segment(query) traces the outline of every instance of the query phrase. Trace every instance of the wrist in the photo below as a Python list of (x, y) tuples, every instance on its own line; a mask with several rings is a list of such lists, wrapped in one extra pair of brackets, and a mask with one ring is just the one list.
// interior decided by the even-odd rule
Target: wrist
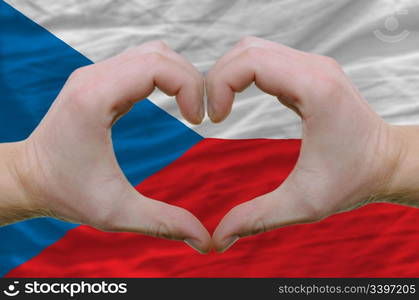
[(374, 200), (378, 201), (419, 207), (419, 126), (397, 126), (389, 125), (390, 132), (389, 135), (390, 137), (387, 152), (387, 169), (384, 184), (380, 192)]
[(6, 143), (0, 144), (0, 226), (16, 222), (22, 220), (39, 216), (39, 211), (31, 200), (26, 190), (21, 178), (21, 166), (24, 160), (24, 155), (25, 141), (20, 142)]

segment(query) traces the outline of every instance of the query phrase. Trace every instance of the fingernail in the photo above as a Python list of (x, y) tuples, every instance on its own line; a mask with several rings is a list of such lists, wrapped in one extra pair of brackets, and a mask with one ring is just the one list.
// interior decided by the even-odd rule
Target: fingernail
[(225, 239), (225, 243), (224, 247), (220, 250), (217, 252), (225, 252), (227, 250), (235, 243), (239, 240), (239, 236), (235, 235)]
[(183, 241), (189, 246), (201, 254), (205, 254), (205, 252), (201, 250), (200, 245), (201, 247), (201, 242), (198, 240), (190, 238), (186, 239)]

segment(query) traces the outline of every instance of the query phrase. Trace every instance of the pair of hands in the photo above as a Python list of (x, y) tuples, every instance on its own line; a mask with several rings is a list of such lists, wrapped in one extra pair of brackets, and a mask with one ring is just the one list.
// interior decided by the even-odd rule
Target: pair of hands
[[(106, 231), (125, 231), (184, 241), (199, 252), (205, 253), (211, 250), (224, 251), (239, 238), (298, 223), (314, 222), (334, 213), (354, 208), (388, 194), (388, 188), (394, 184), (394, 170), (399, 167), (402, 148), (397, 128), (386, 124), (370, 107), (333, 59), (314, 54), (305, 53), (276, 43), (252, 37), (243, 39), (216, 63), (205, 78), (186, 60), (159, 41), (150, 42), (99, 63), (78, 69), (70, 77), (43, 120), (27, 140), (14, 144), (13, 163), (17, 185), (23, 191), (19, 198), (22, 217), (51, 216), (77, 223), (87, 224)], [(145, 197), (137, 192), (124, 176), (116, 160), (111, 139), (111, 126), (140, 99), (146, 98), (157, 87), (168, 95), (174, 96), (183, 115), (190, 123), (199, 124), (205, 116), (204, 88), (207, 92), (208, 115), (213, 122), (220, 122), (230, 113), (235, 92), (242, 91), (253, 82), (266, 93), (276, 96), (281, 103), (296, 112), (303, 121), (303, 139), (300, 156), (294, 170), (280, 187), (272, 192), (235, 207), (222, 219), (212, 237), (197, 218), (184, 209)]]

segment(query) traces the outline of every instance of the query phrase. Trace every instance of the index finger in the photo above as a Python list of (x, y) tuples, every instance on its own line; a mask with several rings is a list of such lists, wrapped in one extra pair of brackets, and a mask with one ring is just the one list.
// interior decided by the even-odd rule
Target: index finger
[(304, 69), (301, 61), (295, 60), (291, 60), (285, 55), (273, 50), (256, 47), (251, 47), (244, 50), (223, 65), (219, 66), (208, 74), (206, 81), (206, 85), (208, 100), (208, 112), (209, 116), (213, 122), (220, 122), (230, 113), (235, 93), (242, 91), (253, 82), (262, 90), (267, 93), (279, 97), (283, 97), (291, 99), (298, 99), (301, 95), (301, 90), (304, 89), (303, 79), (301, 75)]
[(151, 50), (149, 45), (147, 51), (142, 52), (141, 48), (128, 51), (105, 61), (79, 69), (71, 76), (70, 80), (75, 82), (71, 86), (77, 96), (82, 104), (92, 108), (98, 114), (105, 116), (107, 124), (112, 124), (114, 120), (124, 114), (133, 106), (135, 102), (143, 99), (150, 95), (156, 87), (170, 96), (175, 96), (182, 114), (189, 122), (197, 124), (201, 122), (204, 114), (203, 102), (204, 86), (203, 77), (191, 66), (174, 54), (168, 55), (167, 51)]

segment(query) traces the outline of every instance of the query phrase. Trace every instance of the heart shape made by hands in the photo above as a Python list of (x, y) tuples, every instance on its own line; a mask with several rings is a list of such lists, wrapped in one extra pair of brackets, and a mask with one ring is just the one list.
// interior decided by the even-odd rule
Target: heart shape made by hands
[[(29, 217), (47, 215), (92, 226), (107, 231), (126, 231), (173, 239), (182, 240), (200, 252), (207, 253), (212, 247), (219, 251), (224, 251), (240, 238), (293, 224), (317, 221), (331, 214), (356, 207), (375, 199), (383, 193), (382, 187), (387, 185), (394, 162), (392, 153), (397, 153), (397, 144), (387, 137), (393, 136), (393, 129), (372, 110), (336, 62), (330, 58), (289, 48), (283, 45), (253, 37), (246, 37), (216, 62), (205, 78), (189, 62), (160, 42), (150, 42), (99, 63), (76, 70), (70, 77), (45, 117), (27, 140), (16, 144), (10, 152), (16, 157), (13, 169), (18, 170), (18, 185), (24, 187), (25, 195), (16, 196), (16, 207), (27, 207), (20, 216)], [(235, 93), (243, 91), (253, 82), (264, 92), (273, 96), (301, 117), (303, 125), (303, 137), (300, 154), (294, 168), (284, 182), (275, 190), (240, 204), (227, 213), (211, 236), (198, 219), (185, 209), (145, 197), (132, 188), (120, 169), (112, 145), (111, 126), (136, 103), (131, 99), (144, 99), (157, 87), (168, 95), (175, 95), (181, 114), (192, 123), (199, 124), (204, 118), (204, 88), (206, 89), (208, 114), (213, 122), (222, 122), (230, 113)]]

